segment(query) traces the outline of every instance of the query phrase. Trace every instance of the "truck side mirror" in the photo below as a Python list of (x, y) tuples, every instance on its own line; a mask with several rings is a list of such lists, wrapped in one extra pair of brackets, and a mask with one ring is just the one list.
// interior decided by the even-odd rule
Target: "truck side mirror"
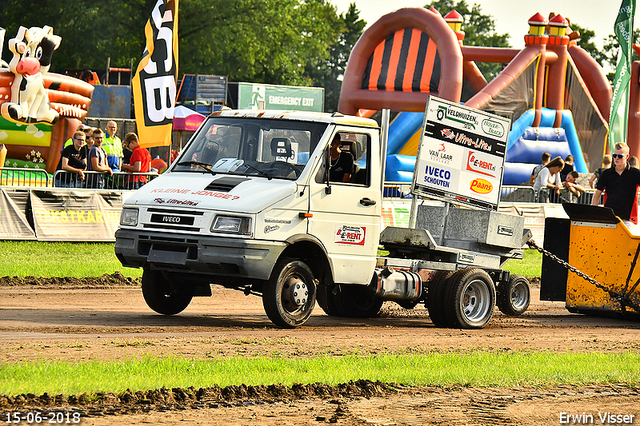
[(324, 161), (325, 161), (325, 179), (326, 185), (325, 190), (325, 194), (331, 194), (330, 174), (331, 160), (331, 145), (329, 144), (326, 149), (326, 153)]

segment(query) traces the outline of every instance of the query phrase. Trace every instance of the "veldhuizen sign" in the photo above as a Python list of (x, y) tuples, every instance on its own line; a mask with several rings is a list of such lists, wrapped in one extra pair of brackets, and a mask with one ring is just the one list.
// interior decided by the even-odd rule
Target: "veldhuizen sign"
[(434, 97), (430, 97), (426, 108), (412, 188), (414, 194), (456, 203), (497, 210), (504, 165), (504, 160), (510, 126), (510, 119)]

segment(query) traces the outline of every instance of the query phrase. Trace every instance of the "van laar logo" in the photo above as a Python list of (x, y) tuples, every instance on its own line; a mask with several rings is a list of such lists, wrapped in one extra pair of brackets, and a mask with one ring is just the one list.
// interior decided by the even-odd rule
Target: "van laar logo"
[(489, 119), (484, 119), (481, 124), (482, 129), (485, 134), (499, 138), (501, 138), (505, 134), (505, 130), (504, 126), (500, 123)]
[(470, 189), (474, 192), (481, 194), (487, 194), (491, 192), (493, 188), (493, 185), (488, 181), (484, 179), (474, 179), (470, 184)]

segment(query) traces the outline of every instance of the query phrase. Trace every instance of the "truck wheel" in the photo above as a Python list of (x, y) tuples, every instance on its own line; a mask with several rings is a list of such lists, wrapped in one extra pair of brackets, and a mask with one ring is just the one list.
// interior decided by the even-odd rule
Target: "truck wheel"
[(511, 316), (517, 316), (521, 315), (527, 310), (530, 303), (530, 288), (528, 280), (524, 276), (518, 275), (511, 275), (509, 281), (500, 283), (497, 288), (497, 305), (500, 311), (506, 315)]
[(329, 316), (340, 316), (340, 312), (338, 308), (336, 303), (335, 296), (333, 293), (335, 286), (322, 285), (317, 287), (317, 300), (318, 304), (325, 313)]
[(335, 296), (336, 303), (340, 316), (352, 318), (372, 318), (378, 315), (384, 301), (376, 298), (368, 292), (367, 286), (359, 285), (341, 285), (339, 291)]
[(142, 291), (144, 299), (148, 306), (155, 312), (165, 315), (174, 315), (183, 311), (190, 303), (193, 297), (191, 291), (183, 289), (179, 290), (173, 287), (167, 277), (162, 272), (148, 269), (144, 269), (142, 279)]
[(445, 313), (444, 300), (444, 295), (448, 279), (454, 273), (450, 271), (437, 271), (433, 278), (428, 283), (427, 301), (426, 306), (428, 310), (430, 319), (436, 327), (441, 328), (449, 327)]
[(269, 319), (277, 326), (284, 328), (293, 328), (303, 325), (311, 315), (316, 302), (316, 287), (313, 274), (309, 267), (304, 262), (297, 260), (285, 259), (277, 263), (270, 279), (263, 289), (263, 305)]
[(451, 327), (469, 329), (483, 328), (488, 322), (492, 316), (496, 301), (495, 286), (490, 276), (484, 270), (476, 268), (468, 268), (457, 272), (448, 279), (445, 297), (445, 311)]

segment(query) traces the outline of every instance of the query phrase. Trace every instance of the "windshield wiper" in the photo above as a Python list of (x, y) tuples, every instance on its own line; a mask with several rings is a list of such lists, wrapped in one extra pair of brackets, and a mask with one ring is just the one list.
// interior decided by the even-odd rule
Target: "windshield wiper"
[(247, 163), (244, 163), (243, 166), (244, 166), (248, 169), (251, 169), (255, 171), (260, 175), (267, 178), (269, 180), (270, 180), (274, 177), (265, 172)]
[(185, 162), (180, 162), (175, 165), (180, 166), (199, 166), (203, 168), (211, 174), (215, 176), (217, 174), (215, 171), (211, 170), (211, 166), (210, 164), (197, 161), (183, 161)]

